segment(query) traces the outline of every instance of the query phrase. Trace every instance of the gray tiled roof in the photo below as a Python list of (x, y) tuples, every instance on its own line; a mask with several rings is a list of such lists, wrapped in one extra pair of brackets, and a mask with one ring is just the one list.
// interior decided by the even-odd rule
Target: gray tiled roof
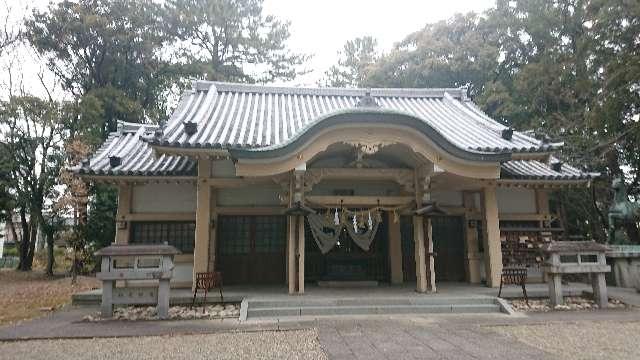
[[(196, 175), (195, 161), (186, 157), (165, 155), (155, 156), (151, 147), (141, 137), (150, 135), (159, 128), (154, 125), (145, 125), (122, 122), (118, 122), (118, 131), (109, 134), (108, 138), (90, 159), (82, 164), (71, 169), (79, 174), (92, 175), (111, 175), (116, 176), (120, 175), (131, 176), (143, 175), (148, 176), (173, 176)], [(119, 157), (121, 162), (119, 166), (112, 167), (110, 163), (110, 157)]]
[[(361, 89), (313, 88), (279, 87), (248, 85), (199, 81), (194, 84), (194, 89), (184, 94), (178, 107), (164, 129), (162, 138), (148, 138), (151, 144), (174, 147), (234, 148), (257, 148), (281, 145), (302, 133), (318, 119), (328, 114), (354, 108), (368, 90)], [(560, 148), (561, 143), (554, 144), (546, 143), (516, 131), (509, 141), (500, 136), (507, 127), (491, 119), (466, 98), (466, 89), (370, 89), (370, 93), (381, 109), (394, 111), (415, 117), (427, 123), (455, 146), (465, 150), (500, 153), (509, 152), (544, 152)], [(197, 131), (189, 137), (184, 131), (184, 122), (197, 123)]]
[(537, 160), (511, 160), (502, 164), (501, 174), (501, 178), (506, 179), (548, 180), (584, 180), (598, 177), (599, 173), (584, 172), (574, 167), (560, 163), (558, 170), (554, 170), (552, 166)]
[[(196, 176), (196, 161), (186, 156), (154, 155), (152, 147), (142, 139), (151, 135), (159, 128), (154, 125), (146, 125), (118, 122), (118, 131), (110, 134), (107, 140), (89, 160), (83, 164), (72, 169), (79, 174), (103, 176)], [(547, 164), (534, 160), (511, 160), (502, 164), (502, 171), (501, 178), (507, 179), (556, 180), (586, 180), (597, 176), (598, 174), (584, 172), (563, 163), (561, 171), (555, 171)], [(120, 158), (121, 164), (112, 168), (109, 158), (114, 156)]]

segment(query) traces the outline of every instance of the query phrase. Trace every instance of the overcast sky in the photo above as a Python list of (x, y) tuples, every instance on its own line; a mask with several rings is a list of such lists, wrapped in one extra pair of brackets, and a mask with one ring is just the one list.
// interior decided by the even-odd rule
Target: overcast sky
[(281, 19), (290, 21), (291, 37), (289, 43), (291, 50), (315, 55), (308, 66), (313, 72), (293, 82), (298, 85), (313, 85), (336, 60), (337, 53), (347, 41), (357, 37), (370, 35), (378, 40), (379, 49), (383, 51), (389, 50), (395, 42), (402, 40), (405, 36), (424, 27), (426, 24), (446, 19), (457, 13), (480, 12), (493, 6), (496, 0), (290, 0), (265, 0), (264, 7), (265, 14), (272, 14)]
[[(291, 21), (290, 29), (291, 37), (288, 42), (289, 48), (295, 52), (308, 54), (313, 56), (305, 68), (311, 72), (288, 83), (287, 85), (314, 86), (329, 67), (337, 62), (337, 54), (346, 41), (359, 37), (369, 35), (378, 40), (378, 50), (385, 52), (392, 48), (394, 43), (400, 41), (409, 34), (423, 28), (426, 24), (446, 19), (457, 13), (481, 12), (493, 6), (496, 0), (303, 0), (264, 0), (264, 15), (271, 14), (284, 21)], [(15, 66), (21, 67), (24, 78), (23, 83), (31, 85), (29, 90), (37, 95), (44, 95), (38, 79), (35, 75), (41, 67), (31, 52), (22, 52)], [(4, 0), (13, 10), (13, 14), (18, 20), (27, 8), (46, 8), (49, 0)], [(6, 90), (7, 76), (0, 75), (0, 86)], [(6, 66), (6, 62), (0, 60), (0, 68)]]

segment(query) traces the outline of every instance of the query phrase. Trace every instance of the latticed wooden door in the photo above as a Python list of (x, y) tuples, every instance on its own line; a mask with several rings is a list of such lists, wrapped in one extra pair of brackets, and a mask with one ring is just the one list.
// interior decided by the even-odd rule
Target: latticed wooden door
[(219, 216), (217, 226), (217, 270), (222, 272), (225, 284), (283, 284), (285, 280), (286, 220), (285, 216)]

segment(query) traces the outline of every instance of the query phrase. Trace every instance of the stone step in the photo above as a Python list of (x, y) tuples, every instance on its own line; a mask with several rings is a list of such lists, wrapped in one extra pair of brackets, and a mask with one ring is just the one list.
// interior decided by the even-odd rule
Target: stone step
[(319, 306), (256, 308), (248, 307), (247, 318), (270, 317), (320, 316), (341, 315), (366, 315), (389, 314), (439, 314), (456, 313), (460, 314), (465, 313), (499, 313), (500, 309), (499, 304), (451, 304), (447, 305), (443, 304), (437, 305), (390, 305), (378, 306), (372, 305), (350, 306)]
[(367, 299), (359, 298), (336, 298), (328, 299), (306, 298), (273, 299), (257, 300), (247, 299), (249, 308), (276, 308), (299, 307), (305, 307), (309, 306), (314, 307), (361, 306), (365, 305), (370, 306), (407, 306), (430, 305), (458, 305), (495, 304), (495, 298), (487, 296), (483, 297), (436, 297), (427, 296), (423, 297), (407, 297), (385, 298), (371, 298)]

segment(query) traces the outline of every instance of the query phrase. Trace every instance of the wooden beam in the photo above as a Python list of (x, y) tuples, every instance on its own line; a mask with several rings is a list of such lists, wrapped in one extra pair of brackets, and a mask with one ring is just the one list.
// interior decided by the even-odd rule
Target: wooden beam
[(521, 214), (517, 213), (499, 213), (499, 219), (503, 221), (540, 221), (547, 220), (550, 218), (549, 214), (545, 214), (525, 213)]
[(361, 205), (365, 206), (378, 204), (385, 206), (392, 206), (409, 204), (414, 200), (414, 196), (339, 196), (307, 195), (305, 198), (312, 204), (317, 204), (330, 206), (334, 206), (341, 203), (346, 206), (357, 205)]
[(131, 213), (125, 216), (126, 221), (196, 221), (196, 212), (189, 212), (187, 213)]
[(218, 215), (282, 215), (286, 209), (285, 207), (230, 207), (227, 206), (223, 207), (217, 207), (216, 211)]
[(414, 170), (403, 168), (309, 168), (305, 174), (305, 184), (307, 187), (306, 191), (310, 191), (313, 185), (317, 184), (324, 180), (347, 180), (370, 181), (393, 181), (402, 186), (406, 191), (413, 192), (413, 176)]
[(209, 178), (209, 185), (218, 188), (234, 188), (247, 187), (257, 185), (261, 185), (268, 184), (277, 185), (272, 177), (244, 177), (240, 178)]
[[(218, 215), (282, 215), (286, 207), (238, 207), (234, 206), (220, 207), (213, 208), (213, 200), (212, 203), (212, 214), (211, 219), (214, 219)], [(146, 212), (144, 213), (130, 213), (121, 218), (127, 221), (196, 221), (196, 212), (178, 212), (152, 213)], [(214, 197), (213, 193), (212, 189), (212, 197)], [(215, 214), (213, 211), (215, 208)]]

